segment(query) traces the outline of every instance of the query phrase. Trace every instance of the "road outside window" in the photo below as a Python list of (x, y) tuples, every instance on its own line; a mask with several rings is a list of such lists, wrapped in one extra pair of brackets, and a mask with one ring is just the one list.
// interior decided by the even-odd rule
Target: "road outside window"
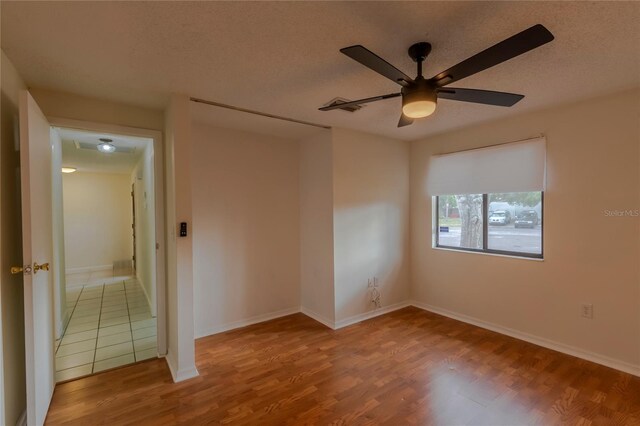
[(471, 194), (445, 195), (436, 197), (438, 214), (436, 246), (465, 250), (542, 258), (542, 228), (543, 196), (542, 192), (518, 192), (512, 193)]

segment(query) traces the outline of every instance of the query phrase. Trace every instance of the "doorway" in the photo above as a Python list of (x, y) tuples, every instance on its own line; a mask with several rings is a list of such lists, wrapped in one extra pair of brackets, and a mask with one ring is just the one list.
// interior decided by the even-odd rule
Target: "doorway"
[(158, 348), (156, 225), (154, 142), (151, 138), (57, 126), (51, 128), (53, 147), (53, 211), (54, 229), (54, 286), (56, 343), (55, 348), (55, 382), (67, 381), (152, 358), (161, 353)]
[(136, 214), (135, 206), (136, 202), (135, 193), (135, 183), (132, 183), (131, 188), (131, 192), (132, 218), (133, 222), (132, 227), (132, 237), (133, 249), (132, 253), (133, 253), (132, 257), (133, 267), (134, 271), (136, 268)]

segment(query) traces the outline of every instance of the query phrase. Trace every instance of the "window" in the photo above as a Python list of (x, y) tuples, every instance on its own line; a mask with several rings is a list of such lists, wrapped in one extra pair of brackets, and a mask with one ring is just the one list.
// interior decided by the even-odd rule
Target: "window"
[(495, 253), (529, 257), (542, 258), (543, 250), (542, 222), (543, 218), (543, 193), (546, 188), (546, 140), (543, 136), (530, 139), (461, 151), (434, 155), (430, 157), (426, 177), (426, 190), (434, 199), (436, 228), (434, 234), (435, 246), (470, 251)]
[(542, 258), (542, 229), (543, 195), (542, 191), (502, 193), (441, 195), (436, 196), (437, 207), (436, 246), (456, 249), (530, 257)]
[(447, 195), (438, 197), (438, 222), (437, 227), (438, 233), (437, 246), (445, 247), (471, 249), (478, 250), (482, 250), (484, 246), (483, 218), (484, 202), (484, 198), (483, 194), (465, 194), (461, 195)]

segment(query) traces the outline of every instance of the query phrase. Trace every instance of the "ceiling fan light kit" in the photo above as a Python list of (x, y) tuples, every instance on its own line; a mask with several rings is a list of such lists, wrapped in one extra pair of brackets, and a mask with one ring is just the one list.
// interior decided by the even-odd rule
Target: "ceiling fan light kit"
[(537, 24), (461, 62), (429, 79), (423, 77), (422, 66), (432, 49), (431, 44), (424, 42), (416, 43), (409, 48), (408, 54), (417, 64), (417, 75), (414, 80), (383, 59), (361, 45), (352, 46), (341, 49), (340, 52), (387, 78), (402, 86), (401, 92), (378, 96), (347, 102), (333, 102), (318, 109), (324, 111), (354, 107), (367, 103), (402, 96), (402, 114), (397, 127), (402, 127), (412, 124), (414, 119), (427, 117), (435, 112), (438, 98), (506, 107), (512, 106), (524, 98), (524, 95), (484, 90), (444, 87), (450, 84), (492, 67), (548, 43), (555, 38), (550, 31), (541, 24)]
[(426, 117), (434, 113), (437, 105), (437, 94), (435, 90), (428, 81), (421, 77), (415, 80), (414, 84), (401, 88), (402, 100), (402, 111), (405, 116), (413, 119)]

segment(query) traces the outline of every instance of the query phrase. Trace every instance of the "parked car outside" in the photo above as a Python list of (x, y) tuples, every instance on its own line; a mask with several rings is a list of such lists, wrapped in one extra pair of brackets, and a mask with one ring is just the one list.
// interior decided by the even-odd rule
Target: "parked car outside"
[(492, 212), (489, 218), (489, 225), (508, 225), (511, 221), (511, 215), (509, 211), (501, 210)]
[(514, 224), (515, 228), (533, 228), (538, 225), (539, 220), (537, 212), (533, 210), (525, 210), (517, 215)]

